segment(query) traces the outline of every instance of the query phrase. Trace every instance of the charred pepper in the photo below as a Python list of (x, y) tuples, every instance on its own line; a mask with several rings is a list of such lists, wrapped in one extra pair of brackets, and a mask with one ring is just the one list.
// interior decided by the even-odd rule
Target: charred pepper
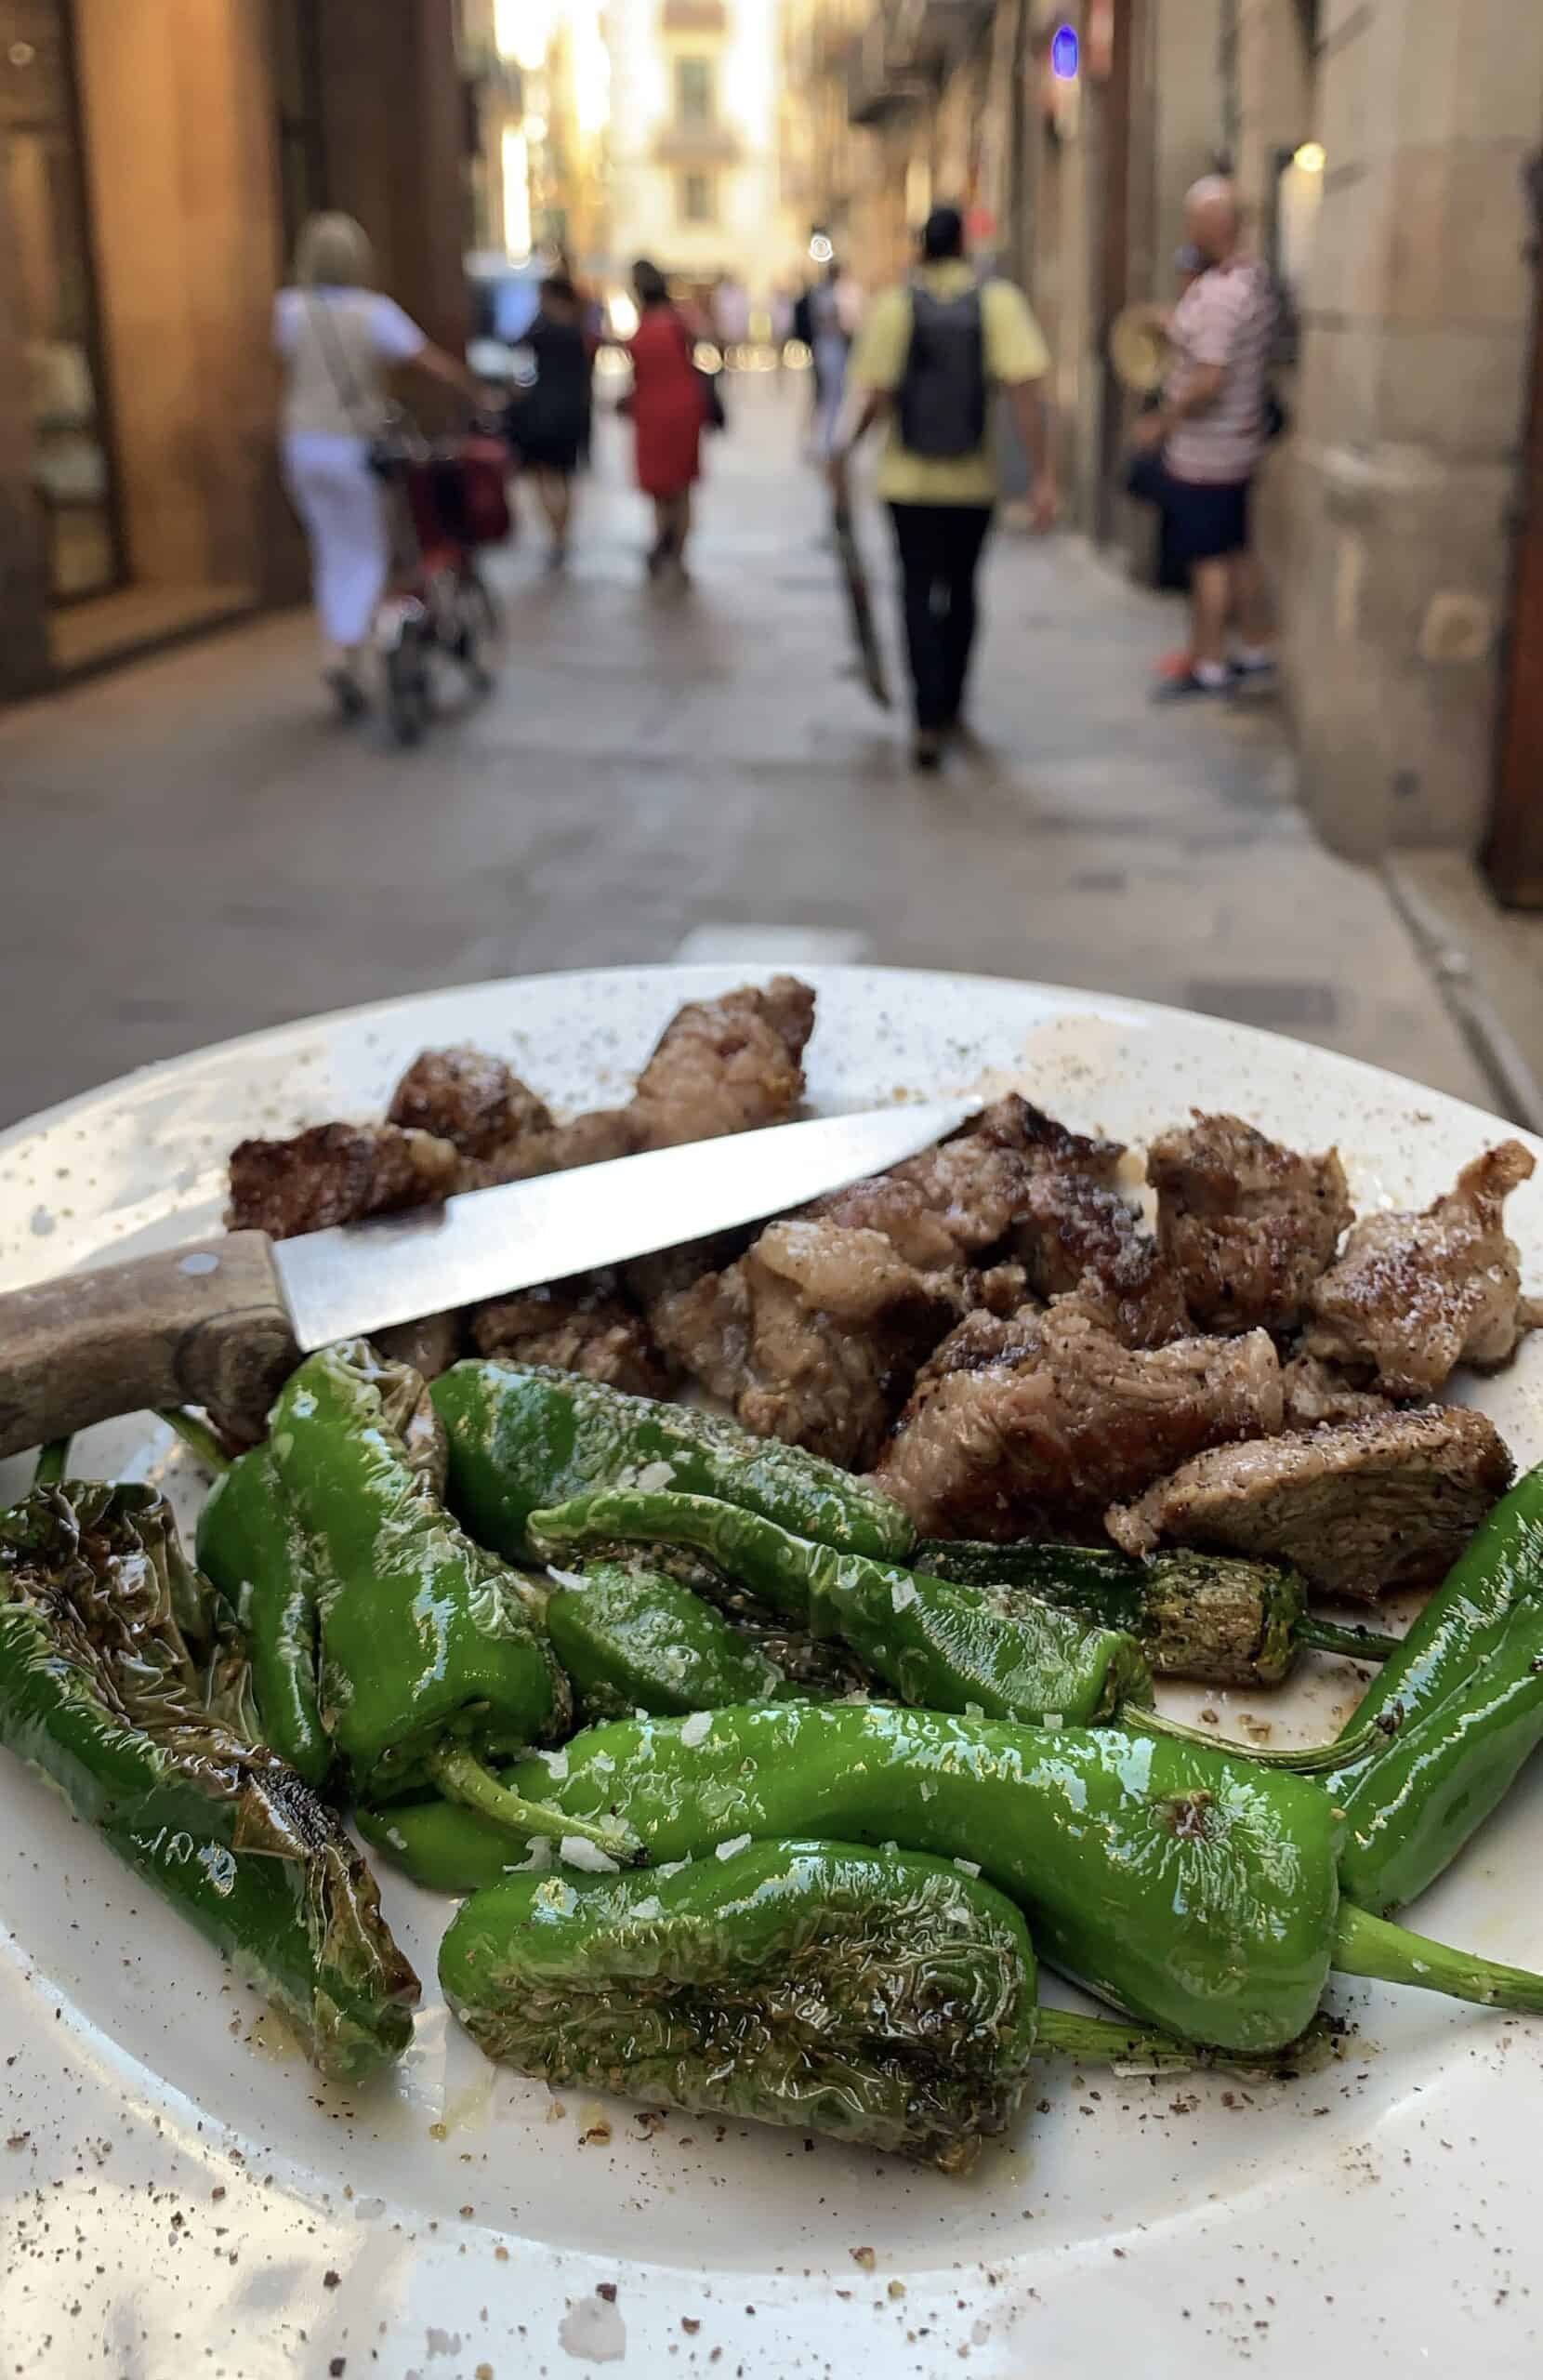
[[(818, 1635), (837, 1636), (909, 1703), (932, 1709), (1046, 1724), (1098, 1724), (1128, 1704), (1131, 1723), (1156, 1733), (1213, 1743), (1149, 1707), (1152, 1678), (1136, 1640), (1027, 1596), (1019, 1598), (1009, 1614), (987, 1592), (817, 1545), (749, 1513), (706, 1497), (609, 1490), (531, 1516), (533, 1540), (546, 1549), (618, 1540), (688, 1545)], [(1341, 1748), (1331, 1745), (1248, 1754), (1262, 1765), (1309, 1772), (1339, 1763)]]
[(1150, 1673), (1133, 1637), (1095, 1628), (1046, 1604), (1027, 1605), (1012, 1619), (1003, 1618), (980, 1592), (815, 1544), (755, 1514), (706, 1496), (619, 1490), (598, 1493), (531, 1516), (530, 1530), (538, 1547), (557, 1554), (599, 1540), (687, 1545), (703, 1554), (795, 1623), (809, 1625), (815, 1636), (837, 1636), (909, 1702), (946, 1710), (975, 1705), (981, 1715), (1091, 1722), (1111, 1716), (1124, 1699), (1150, 1695)]
[(653, 2105), (795, 2126), (959, 2173), (1014, 2120), (1034, 2057), (1061, 2051), (1083, 2060), (1180, 2061), (1172, 2043), (1134, 2027), (1037, 2006), (1035, 1961), (1022, 1913), (999, 1891), (939, 1858), (837, 1844), (759, 1842), (729, 1858), (604, 1880), (521, 1874), (473, 1898), (453, 1923), (441, 1948), (440, 1977), (452, 2009), (485, 2053), (560, 2087), (620, 2090)]
[(641, 1398), (548, 1368), (522, 1368), (492, 1359), (459, 1363), (436, 1380), (431, 1395), (449, 1438), (449, 1501), (477, 1540), (516, 1561), (530, 1553), (525, 1526), (533, 1513), (602, 1487), (670, 1488), (718, 1497), (825, 1544), (883, 1559), (902, 1559), (915, 1540), (914, 1527), (900, 1506), (873, 1486), (802, 1449), (753, 1435), (732, 1421), (701, 1410)]
[(1138, 1558), (1108, 1547), (1076, 1547), (1030, 1540), (1001, 1544), (963, 1540), (930, 1540), (918, 1545), (913, 1558), (916, 1568), (994, 1593), (1011, 1610), (1022, 1593), (1076, 1613), (1102, 1627), (1127, 1630), (1139, 1639), (1154, 1673), (1218, 1683), (1273, 1686), (1286, 1678), (1300, 1649), (1318, 1649), (1375, 1662), (1394, 1651), (1396, 1640), (1368, 1630), (1320, 1620), (1308, 1610), (1306, 1581), (1289, 1566), (1180, 1549)]
[(59, 1786), (75, 1815), (98, 1827), (116, 1853), (234, 1962), (302, 2030), (314, 2061), (328, 2074), (357, 2082), (404, 2051), (420, 1987), (383, 1921), (375, 1882), (335, 1816), (257, 1735), (245, 1659), (222, 1626), (215, 1593), (182, 1554), (168, 1505), (149, 1488), (73, 1482), (45, 1486), (0, 1519), (0, 1735), (9, 1749)]
[[(566, 1747), (562, 1778), (549, 1781), (536, 1763), (514, 1770), (508, 1781), (517, 1792), (549, 1788), (559, 1807), (580, 1818), (625, 1809), (654, 1866), (745, 1847), (746, 1840), (816, 1838), (884, 1844), (969, 1860), (1023, 1911), (1048, 1962), (1136, 2016), (1181, 2039), (1233, 2052), (1275, 2052), (1298, 2039), (1312, 2018), (1330, 1969), (1381, 1977), (1498, 2006), (1543, 2012), (1543, 1977), (1430, 1942), (1339, 1900), (1337, 1867), (1342, 1827), (1330, 1797), (1306, 1780), (1259, 1770), (1214, 1748), (1108, 1730), (1041, 1730), (897, 1708), (785, 1703), (595, 1727)], [(419, 1854), (448, 1853), (449, 1840), (430, 1824), (415, 1834)], [(398, 1844), (411, 1867), (415, 1840), (398, 1813)], [(465, 1833), (456, 1844), (471, 1867), (476, 1849)]]

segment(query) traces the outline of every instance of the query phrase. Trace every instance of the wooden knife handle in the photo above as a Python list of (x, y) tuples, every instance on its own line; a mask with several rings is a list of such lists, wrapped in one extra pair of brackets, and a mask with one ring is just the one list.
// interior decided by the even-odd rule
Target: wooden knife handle
[(256, 1435), (279, 1387), (299, 1360), (270, 1242), (262, 1232), (244, 1230), (0, 1295), (0, 1456), (15, 1453), (126, 1412), (182, 1402), (208, 1406)]

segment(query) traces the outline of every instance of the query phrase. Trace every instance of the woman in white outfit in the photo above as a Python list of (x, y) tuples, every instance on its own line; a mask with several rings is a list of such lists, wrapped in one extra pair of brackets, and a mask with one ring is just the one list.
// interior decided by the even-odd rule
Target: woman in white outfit
[(305, 527), (310, 549), (314, 595), (323, 639), (323, 675), (346, 717), (357, 717), (366, 705), (359, 667), (389, 573), (390, 543), (383, 490), (369, 466), (370, 445), (387, 424), (385, 373), (392, 366), (411, 364), (476, 398), (477, 383), (452, 356), (430, 343), (400, 306), (374, 289), (372, 248), (361, 226), (346, 214), (321, 214), (306, 222), (297, 244), (293, 284), (276, 295), (274, 340), (287, 375), (282, 418), (284, 480)]

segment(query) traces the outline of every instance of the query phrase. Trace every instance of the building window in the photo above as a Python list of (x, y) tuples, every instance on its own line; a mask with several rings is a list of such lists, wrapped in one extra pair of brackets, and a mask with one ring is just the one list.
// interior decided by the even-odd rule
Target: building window
[(700, 57), (678, 57), (675, 62), (675, 88), (676, 120), (683, 127), (704, 127), (712, 125), (716, 117), (715, 74), (712, 60)]
[(704, 225), (712, 223), (717, 218), (713, 177), (704, 172), (689, 172), (680, 177), (679, 190), (679, 216), (687, 224)]

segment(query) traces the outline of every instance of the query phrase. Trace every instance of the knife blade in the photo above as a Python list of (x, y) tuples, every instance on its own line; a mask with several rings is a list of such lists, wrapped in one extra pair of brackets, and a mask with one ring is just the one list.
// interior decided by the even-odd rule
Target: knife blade
[(440, 1206), (323, 1230), (276, 1243), (272, 1255), (301, 1351), (660, 1250), (772, 1215), (916, 1155), (978, 1112), (978, 1101), (944, 1101), (806, 1121), (595, 1163), (586, 1168), (455, 1196)]
[(962, 1098), (819, 1119), (601, 1162), (578, 1170), (456, 1196), (443, 1204), (275, 1242), (246, 1229), (0, 1294), (0, 1457), (141, 1408), (201, 1404), (257, 1437), (272, 1397), (303, 1354), (328, 1343), (752, 1223), (899, 1162), (965, 1123), (981, 1104)]

